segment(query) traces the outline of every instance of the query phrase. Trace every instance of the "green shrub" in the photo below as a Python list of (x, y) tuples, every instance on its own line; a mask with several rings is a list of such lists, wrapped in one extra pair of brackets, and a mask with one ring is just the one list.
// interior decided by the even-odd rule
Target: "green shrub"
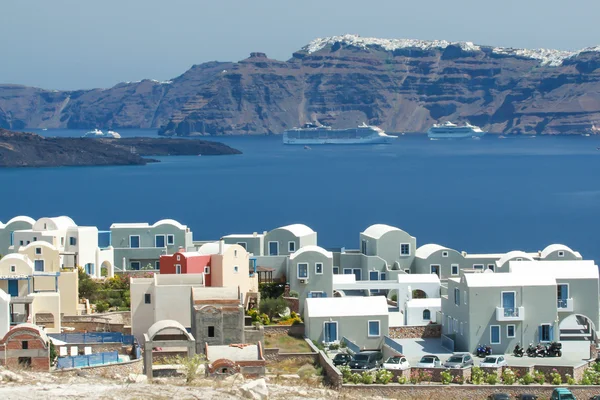
[(541, 385), (545, 383), (545, 374), (537, 370), (535, 370), (534, 373), (534, 378), (535, 382)]
[(313, 376), (317, 375), (317, 373), (316, 369), (313, 365), (309, 364), (305, 364), (299, 368), (297, 372), (298, 376), (302, 379), (307, 379)]
[(110, 306), (111, 305), (107, 302), (103, 301), (100, 301), (96, 303), (96, 312), (99, 313), (103, 313), (109, 310)]
[(270, 283), (263, 283), (259, 284), (259, 290), (261, 299), (272, 298), (278, 298), (282, 296), (284, 292), (285, 286), (283, 283), (277, 282)]
[(373, 373), (365, 371), (364, 373), (363, 371), (361, 378), (361, 382), (364, 384), (372, 384), (375, 380)]
[(338, 345), (340, 344), (332, 343), (328, 346), (329, 350), (338, 350), (340, 346)]
[(393, 375), (391, 372), (384, 369), (381, 369), (377, 371), (375, 375), (375, 379), (376, 383), (381, 384), (387, 384), (392, 381), (393, 377)]
[(397, 383), (400, 384), (406, 384), (407, 382), (407, 378), (405, 376), (401, 375), (400, 374), (397, 378)]
[(347, 348), (347, 345), (345, 341), (341, 341), (340, 344), (340, 348), (343, 349)]
[(397, 296), (395, 293), (393, 296), (392, 294), (391, 300), (395, 302), (397, 301)]
[(476, 385), (479, 385), (485, 382), (485, 372), (479, 367), (473, 367), (471, 373), (471, 382)]
[(565, 374), (566, 381), (568, 385), (576, 385), (576, 380), (569, 374)]
[(184, 357), (178, 356), (176, 359), (178, 364), (179, 364), (183, 367), (184, 375), (186, 379), (186, 383), (190, 384), (196, 379), (200, 365), (205, 364), (205, 359), (203, 355), (196, 354), (191, 357)]
[(277, 298), (265, 298), (261, 299), (259, 306), (259, 310), (261, 314), (265, 314), (271, 319), (278, 315), (283, 313), (287, 309), (287, 303), (283, 298), (279, 297)]
[(347, 383), (350, 381), (352, 374), (350, 367), (346, 366), (342, 366), (338, 368), (341, 374), (342, 374), (343, 382), (343, 383)]
[(599, 372), (600, 374), (600, 362), (596, 361), (592, 366), (592, 367), (595, 372)]
[(260, 315), (260, 322), (264, 325), (269, 325), (271, 323), (270, 318), (268, 315), (263, 313), (263, 314)]
[(362, 379), (362, 377), (361, 375), (357, 373), (353, 373), (350, 377), (350, 381), (355, 384), (357, 384), (361, 383)]
[(458, 375), (454, 377), (453, 382), (453, 383), (460, 384), (460, 385), (464, 384), (465, 379), (464, 378), (462, 375)]
[(488, 384), (493, 385), (497, 384), (499, 380), (497, 374), (493, 373), (494, 374), (488, 374), (490, 373), (486, 374), (485, 382)]
[(536, 381), (535, 380), (533, 376), (528, 372), (519, 380), (520, 383), (524, 385), (529, 385)]
[(441, 384), (447, 385), (451, 383), (452, 381), (452, 375), (450, 371), (449, 370), (445, 370), (440, 373)]
[(562, 383), (562, 377), (559, 372), (555, 369), (554, 368), (550, 374), (550, 380), (553, 385), (561, 385)]
[(289, 297), (296, 298), (300, 297), (299, 296), (299, 293), (297, 291), (291, 290), (289, 292)]
[(325, 349), (322, 343), (317, 342), (316, 340), (312, 340), (312, 343), (320, 350), (325, 350)]
[(509, 385), (513, 385), (516, 381), (516, 375), (514, 371), (509, 368), (506, 368), (502, 373), (502, 380), (504, 384)]

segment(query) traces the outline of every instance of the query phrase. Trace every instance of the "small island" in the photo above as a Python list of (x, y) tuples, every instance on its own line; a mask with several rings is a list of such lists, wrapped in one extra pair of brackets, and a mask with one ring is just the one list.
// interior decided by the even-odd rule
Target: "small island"
[(158, 160), (146, 157), (159, 156), (196, 155), (226, 155), (241, 154), (240, 151), (218, 142), (181, 139), (137, 137), (131, 138), (111, 139), (69, 138), (45, 137), (31, 133), (10, 131), (0, 128), (0, 167), (43, 167), (76, 166), (131, 165), (144, 165), (150, 162), (158, 162)]

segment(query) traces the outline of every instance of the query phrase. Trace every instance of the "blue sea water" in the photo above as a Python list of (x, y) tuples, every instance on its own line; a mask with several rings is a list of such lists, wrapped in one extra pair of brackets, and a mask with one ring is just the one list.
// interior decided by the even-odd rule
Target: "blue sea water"
[[(161, 157), (161, 162), (142, 166), (0, 169), (0, 220), (5, 221), (16, 215), (44, 216), (69, 215), (79, 224), (107, 229), (112, 222), (151, 222), (164, 218), (173, 218), (192, 227), (195, 239), (216, 239), (225, 234), (269, 230), (282, 225), (299, 222), (307, 224), (318, 232), (319, 242), (324, 247), (343, 246), (357, 249), (360, 232), (372, 223), (385, 223), (397, 226), (417, 237), (417, 244), (437, 243), (468, 252), (503, 252), (515, 249), (537, 251), (552, 243), (563, 243), (582, 253), (585, 258), (600, 260), (600, 241), (598, 233), (600, 218), (600, 138), (579, 136), (498, 138), (486, 135), (482, 140), (432, 141), (423, 136), (404, 135), (390, 145), (360, 146), (313, 146), (309, 151), (300, 146), (284, 146), (279, 137), (227, 137), (217, 139), (243, 151), (243, 155), (208, 157)], [(80, 136), (84, 131), (52, 130), (35, 132), (52, 136)], [(118, 130), (124, 136), (155, 136), (155, 130)]]

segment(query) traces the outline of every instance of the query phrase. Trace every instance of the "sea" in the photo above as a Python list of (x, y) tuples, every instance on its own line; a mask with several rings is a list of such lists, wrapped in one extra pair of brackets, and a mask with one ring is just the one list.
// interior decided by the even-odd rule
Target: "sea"
[[(241, 150), (244, 154), (231, 156), (187, 156), (157, 157), (161, 162), (140, 166), (121, 166), (0, 169), (0, 220), (5, 222), (16, 214), (34, 217), (69, 215), (80, 225), (94, 225), (106, 231), (113, 222), (154, 222), (168, 217), (177, 220), (193, 229), (195, 240), (215, 240), (226, 234), (261, 232), (292, 223), (304, 223), (318, 232), (318, 243), (324, 247), (359, 248), (359, 233), (372, 224), (383, 223), (399, 227), (417, 238), (417, 245), (436, 243), (465, 252), (506, 252), (512, 250), (537, 251), (552, 243), (562, 243), (581, 253), (585, 259), (600, 260), (600, 137), (568, 136), (507, 137), (503, 139), (489, 135), (479, 140), (433, 141), (422, 135), (400, 135), (392, 145), (342, 146), (284, 146), (279, 136), (238, 136), (210, 138)], [(83, 130), (32, 130), (46, 136), (82, 136)], [(157, 136), (156, 130), (119, 130), (122, 136)]]

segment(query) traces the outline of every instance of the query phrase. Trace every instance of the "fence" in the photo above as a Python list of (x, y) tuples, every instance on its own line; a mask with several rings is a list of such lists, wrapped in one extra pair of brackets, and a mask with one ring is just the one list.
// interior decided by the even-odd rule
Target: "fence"
[(48, 336), (67, 343), (86, 344), (111, 343), (122, 343), (126, 345), (132, 345), (135, 340), (133, 335), (125, 335), (119, 332), (100, 332), (96, 333), (72, 333), (50, 334)]
[(57, 360), (57, 369), (72, 368), (80, 368), (84, 367), (95, 366), (112, 363), (118, 363), (119, 361), (118, 357), (119, 353), (116, 351), (112, 352), (97, 353), (91, 355), (87, 355), (68, 357), (59, 357)]
[(454, 352), (454, 340), (447, 336), (443, 334), (441, 336), (441, 346), (452, 352)]
[(359, 353), (360, 351), (360, 347), (350, 340), (345, 337), (343, 337), (342, 340), (346, 345), (348, 349), (354, 353)]
[(403, 346), (387, 336), (385, 336), (384, 339), (384, 344), (388, 346), (392, 349), (398, 352), (400, 353), (398, 354), (403, 354)]

